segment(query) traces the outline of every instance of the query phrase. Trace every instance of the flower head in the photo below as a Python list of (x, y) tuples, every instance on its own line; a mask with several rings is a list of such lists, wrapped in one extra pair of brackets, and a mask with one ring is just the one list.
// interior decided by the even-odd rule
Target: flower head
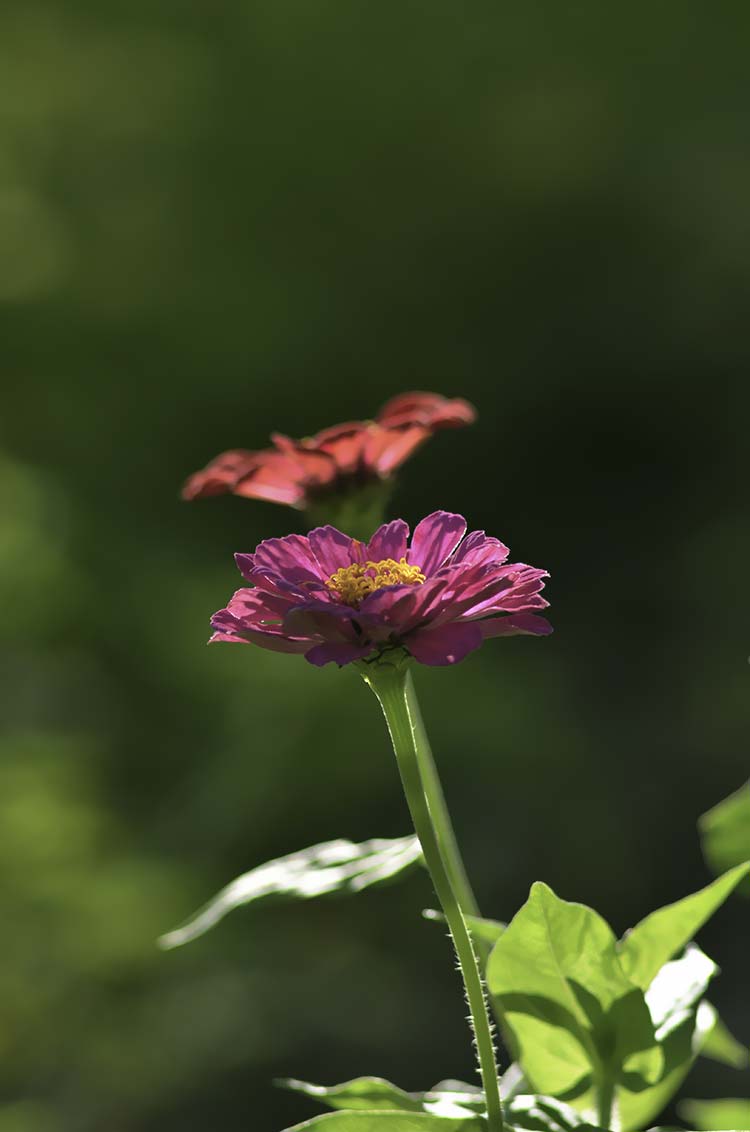
[(437, 394), (415, 392), (400, 395), (387, 403), (373, 421), (360, 421), (336, 425), (300, 441), (277, 433), (272, 436), (273, 447), (258, 451), (232, 450), (218, 456), (201, 471), (190, 476), (181, 493), (187, 500), (227, 493), (305, 508), (322, 494), (339, 492), (347, 487), (361, 487), (369, 482), (386, 480), (438, 429), (471, 424), (477, 415), (473, 407), (462, 399), (447, 399)]
[(253, 554), (237, 554), (237, 565), (250, 586), (237, 591), (228, 606), (212, 616), (213, 641), (250, 642), (275, 651), (302, 653), (311, 664), (320, 665), (333, 661), (340, 665), (372, 657), (388, 649), (403, 648), (421, 664), (450, 666), (478, 648), (486, 638), (521, 634), (546, 635), (553, 629), (537, 612), (549, 604), (540, 594), (547, 572), (521, 563), (507, 564), (508, 550), (500, 541), (478, 530), (466, 535), (466, 521), (459, 515), (438, 510), (421, 521), (409, 541), (409, 527), (400, 519), (381, 525), (366, 545), (327, 525), (307, 534), (263, 541)]

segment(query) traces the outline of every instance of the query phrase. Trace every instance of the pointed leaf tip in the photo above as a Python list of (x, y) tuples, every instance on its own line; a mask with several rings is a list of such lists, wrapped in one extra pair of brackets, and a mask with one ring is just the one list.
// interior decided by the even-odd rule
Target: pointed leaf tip
[(745, 862), (728, 871), (705, 888), (681, 900), (653, 912), (623, 937), (618, 946), (621, 963), (630, 980), (645, 991), (663, 965), (686, 946), (704, 924), (721, 906), (733, 890), (750, 872), (750, 862)]
[[(701, 816), (698, 823), (704, 857), (714, 873), (719, 874), (734, 866), (750, 860), (750, 781)], [(745, 896), (750, 895), (750, 879), (741, 884), (739, 891)]]

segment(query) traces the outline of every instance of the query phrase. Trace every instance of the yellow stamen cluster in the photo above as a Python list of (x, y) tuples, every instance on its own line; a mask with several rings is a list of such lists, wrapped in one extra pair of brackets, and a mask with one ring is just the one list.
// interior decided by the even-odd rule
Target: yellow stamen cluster
[(383, 587), (398, 584), (422, 584), (426, 578), (418, 566), (410, 565), (403, 556), (399, 562), (389, 558), (377, 562), (369, 561), (354, 564), (338, 569), (326, 582), (327, 587), (336, 593), (340, 600), (355, 607), (369, 594)]

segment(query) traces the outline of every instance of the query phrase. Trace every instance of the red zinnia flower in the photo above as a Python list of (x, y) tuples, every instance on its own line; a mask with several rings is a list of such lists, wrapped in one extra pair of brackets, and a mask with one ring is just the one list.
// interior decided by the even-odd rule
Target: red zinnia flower
[(309, 438), (294, 440), (281, 434), (272, 434), (273, 447), (259, 451), (233, 450), (221, 454), (186, 482), (181, 495), (188, 500), (226, 493), (286, 504), (303, 510), (321, 493), (365, 486), (369, 483), (386, 480), (438, 429), (472, 424), (476, 416), (474, 408), (462, 398), (448, 399), (433, 393), (412, 392), (400, 395), (387, 402), (374, 420), (341, 424), (324, 430)]

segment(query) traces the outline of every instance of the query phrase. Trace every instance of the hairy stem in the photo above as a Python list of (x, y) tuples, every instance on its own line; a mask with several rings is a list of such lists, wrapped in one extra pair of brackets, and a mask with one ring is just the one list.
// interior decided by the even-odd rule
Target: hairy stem
[(361, 667), (364, 678), (379, 700), (389, 729), (406, 799), (425, 860), (452, 937), (465, 987), (484, 1092), (489, 1132), (503, 1132), (504, 1125), (491, 1025), (477, 957), (465, 919), (457, 889), (463, 881), (468, 886), (424, 728), (419, 712), (412, 680), (405, 661), (394, 664), (382, 660)]

